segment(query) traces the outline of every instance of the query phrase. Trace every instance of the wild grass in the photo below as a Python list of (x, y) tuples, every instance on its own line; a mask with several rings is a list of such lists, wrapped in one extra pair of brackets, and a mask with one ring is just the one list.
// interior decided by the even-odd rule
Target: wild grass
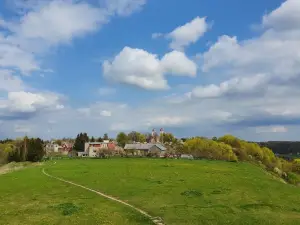
[[(201, 160), (197, 161), (161, 159), (121, 159), (89, 160), (58, 160), (54, 166), (51, 161), (45, 165), (46, 171), (51, 174), (106, 193), (136, 206), (146, 211), (151, 215), (161, 217), (167, 225), (224, 224), (273, 224), (299, 224), (300, 216), (300, 188), (289, 184), (284, 184), (266, 174), (260, 167), (245, 163), (239, 163)], [(32, 168), (0, 176), (0, 218), (8, 224), (51, 224), (151, 224), (151, 222), (128, 207), (112, 202), (85, 190), (52, 180), (41, 173), (40, 168)]]

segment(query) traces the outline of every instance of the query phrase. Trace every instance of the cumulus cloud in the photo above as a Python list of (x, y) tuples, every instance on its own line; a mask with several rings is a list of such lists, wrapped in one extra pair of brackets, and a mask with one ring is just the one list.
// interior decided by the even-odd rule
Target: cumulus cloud
[(201, 17), (196, 17), (191, 21), (183, 25), (178, 27), (168, 34), (166, 36), (167, 38), (172, 40), (170, 44), (170, 48), (178, 50), (181, 50), (187, 47), (191, 44), (195, 43), (206, 33), (210, 26), (209, 25), (206, 21), (206, 17), (200, 18)]
[(19, 13), (19, 19), (7, 20), (1, 19), (0, 25), (6, 32), (0, 32), (0, 55), (4, 55), (0, 59), (0, 67), (11, 67), (19, 70), (24, 74), (29, 74), (34, 71), (41, 70), (41, 64), (40, 60), (41, 54), (47, 53), (51, 47), (70, 43), (74, 38), (81, 37), (98, 30), (105, 24), (109, 22), (114, 15), (121, 16), (130, 14), (141, 8), (145, 4), (146, 0), (113, 0), (105, 1), (105, 4), (100, 8), (83, 1), (69, 1), (57, 0), (43, 1), (31, 0), (26, 2), (16, 0), (11, 3)]
[(9, 92), (8, 95), (7, 104), (7, 108), (11, 111), (16, 112), (34, 112), (38, 110), (39, 109), (47, 108), (52, 109), (50, 108), (54, 107), (61, 110), (62, 106), (59, 102), (60, 100), (58, 96), (54, 94), (48, 93), (36, 93), (26, 92), (20, 91), (22, 92)]
[(102, 1), (104, 5), (106, 9), (107, 7), (108, 12), (118, 14), (116, 15), (123, 16), (127, 16), (131, 14), (136, 11), (140, 10), (146, 3), (146, 0), (102, 0)]
[[(37, 11), (31, 11), (22, 17), (19, 24), (14, 24), (11, 28), (18, 36), (30, 39), (41, 39), (51, 44), (57, 44), (63, 42), (69, 42), (74, 37), (82, 35), (96, 30), (101, 25), (108, 21), (105, 12), (106, 11), (94, 7), (86, 3), (82, 2), (75, 3), (71, 1), (67, 1), (55, 0), (56, 1), (51, 1), (46, 5)], [(85, 15), (83, 16), (77, 16), (79, 15)]]
[(280, 30), (300, 29), (300, 23), (299, 25), (300, 17), (300, 2), (297, 0), (288, 0), (284, 2), (283, 2), (281, 6), (275, 10), (268, 14), (263, 17), (263, 21), (262, 24), (264, 27), (268, 27)]
[(151, 90), (161, 90), (169, 88), (166, 78), (163, 76), (166, 74), (180, 75), (187, 76), (196, 76), (197, 67), (195, 63), (186, 57), (184, 53), (176, 51), (168, 53), (160, 60), (157, 55), (153, 54), (141, 49), (134, 49), (129, 47), (125, 47), (111, 62), (106, 60), (103, 64), (103, 73), (105, 77), (118, 82), (134, 85), (143, 88)]
[(288, 132), (288, 129), (286, 127), (282, 126), (271, 126), (269, 127), (257, 127), (256, 130), (257, 133), (284, 133)]
[(25, 88), (25, 84), (23, 82), (20, 77), (13, 75), (13, 71), (9, 70), (1, 70), (0, 68), (0, 91), (19, 91), (24, 89)]
[(164, 89), (168, 88), (167, 82), (163, 76), (163, 72), (161, 68), (159, 59), (158, 59), (157, 55), (153, 54), (141, 49), (136, 49), (125, 47), (114, 59), (112, 62), (104, 61), (103, 66), (103, 70), (104, 76), (113, 80), (120, 82), (135, 85), (147, 89)]
[(196, 76), (197, 70), (197, 65), (191, 60), (182, 52), (176, 50), (166, 54), (161, 60), (161, 65), (163, 69), (166, 73), (169, 73), (175, 75), (183, 75), (192, 76), (192, 77)]
[(192, 92), (192, 96), (200, 98), (211, 98), (222, 97), (231, 95), (239, 97), (242, 96), (254, 94), (260, 91), (264, 91), (266, 88), (267, 83), (268, 85), (269, 78), (267, 75), (263, 74), (257, 74), (257, 75), (246, 77), (236, 77), (229, 80), (223, 82), (219, 85), (212, 84), (205, 86), (199, 86), (194, 88)]

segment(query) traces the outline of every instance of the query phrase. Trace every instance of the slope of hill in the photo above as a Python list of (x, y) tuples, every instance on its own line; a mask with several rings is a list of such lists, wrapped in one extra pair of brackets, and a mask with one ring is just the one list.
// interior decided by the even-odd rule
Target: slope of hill
[[(152, 215), (163, 218), (165, 224), (174, 225), (186, 224), (190, 225), (201, 224), (298, 224), (300, 217), (300, 194), (300, 188), (288, 184), (284, 184), (270, 176), (260, 167), (245, 163), (199, 160), (195, 161), (181, 160), (147, 159), (130, 159), (90, 160), (60, 160), (54, 165), (47, 163), (46, 170), (49, 174), (95, 189), (116, 197), (142, 209)], [(32, 168), (0, 176), (0, 185), (0, 215), (5, 224), (41, 224), (46, 221), (52, 224), (84, 224), (88, 223), (117, 224), (151, 224), (151, 222), (129, 208), (78, 188), (44, 176), (38, 168)]]

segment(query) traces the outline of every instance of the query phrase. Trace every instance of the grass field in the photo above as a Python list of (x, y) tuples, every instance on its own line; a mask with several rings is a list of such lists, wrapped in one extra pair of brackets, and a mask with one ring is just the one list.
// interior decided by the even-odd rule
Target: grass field
[[(197, 161), (153, 159), (115, 159), (99, 160), (93, 159), (71, 160), (66, 159), (57, 161), (55, 165), (50, 161), (43, 166), (48, 173), (103, 192), (125, 201), (146, 211), (151, 215), (162, 217), (166, 225), (195, 224), (299, 224), (300, 218), (300, 188), (288, 184), (284, 184), (273, 178), (260, 168), (246, 163), (234, 163), (214, 161)], [(26, 169), (6, 174), (0, 176), (0, 224), (120, 224), (151, 224), (151, 221), (132, 209), (82, 189), (50, 178), (41, 173), (41, 167), (31, 167)]]

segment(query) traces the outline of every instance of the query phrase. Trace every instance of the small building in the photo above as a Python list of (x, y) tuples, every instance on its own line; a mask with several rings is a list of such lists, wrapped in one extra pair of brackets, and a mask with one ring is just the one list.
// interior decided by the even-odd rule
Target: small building
[(90, 157), (96, 157), (99, 152), (99, 151), (104, 150), (115, 151), (116, 147), (116, 144), (107, 140), (106, 142), (106, 140), (102, 142), (87, 142), (85, 143), (84, 152)]
[(157, 144), (150, 143), (144, 144), (140, 143), (136, 143), (134, 144), (126, 144), (124, 148), (124, 149), (127, 153), (129, 152), (133, 154), (134, 155), (145, 156), (150, 154), (160, 156), (164, 156), (165, 152), (166, 152), (166, 148), (161, 144), (155, 143)]
[(55, 153), (63, 155), (67, 155), (72, 151), (73, 145), (72, 143), (66, 142), (62, 143), (62, 145), (60, 145), (52, 141), (53, 142), (48, 143), (45, 147), (45, 150), (49, 153)]

